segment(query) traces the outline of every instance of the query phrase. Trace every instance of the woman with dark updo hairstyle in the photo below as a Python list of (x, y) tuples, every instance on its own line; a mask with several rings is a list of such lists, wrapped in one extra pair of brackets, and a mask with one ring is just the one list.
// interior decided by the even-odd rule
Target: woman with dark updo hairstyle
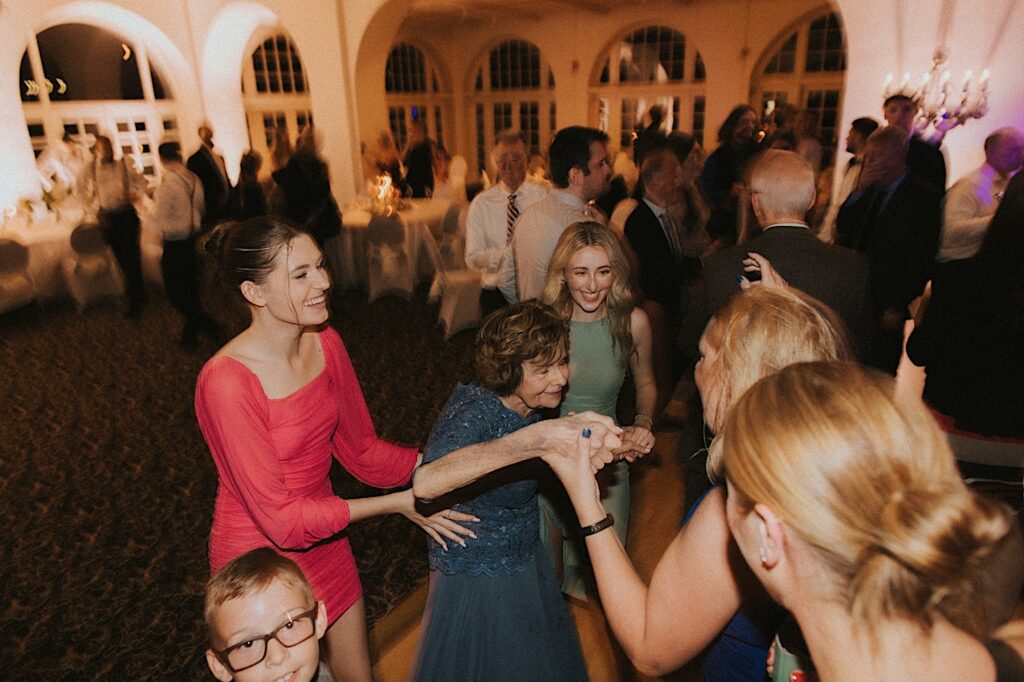
[(239, 292), (251, 314), (251, 324), (205, 364), (197, 380), (195, 407), (199, 425), (217, 467), (219, 479), (209, 543), (211, 572), (249, 550), (267, 546), (296, 561), (326, 606), (329, 625), (326, 636), (328, 658), (335, 680), (368, 680), (372, 678), (360, 581), (345, 529), (349, 523), (382, 514), (401, 513), (424, 528), (429, 535), (443, 545), (442, 536), (456, 542), (471, 532), (455, 523), (471, 517), (448, 511), (426, 519), (415, 512), (412, 491), (348, 500), (335, 496), (328, 476), (333, 458), (363, 483), (387, 489), (405, 484), (419, 460), (418, 451), (378, 439), (349, 357), (337, 332), (327, 324), (329, 280), (320, 248), (308, 233), (288, 221), (266, 217), (218, 226), (205, 240), (204, 247), (219, 261), (223, 274)]

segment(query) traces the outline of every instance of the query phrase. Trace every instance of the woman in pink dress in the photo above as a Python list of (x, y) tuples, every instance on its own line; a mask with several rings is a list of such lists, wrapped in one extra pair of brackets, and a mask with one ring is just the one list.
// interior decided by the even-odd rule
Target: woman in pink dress
[(401, 513), (423, 527), (441, 545), (473, 533), (455, 523), (474, 518), (448, 510), (427, 519), (415, 513), (412, 491), (348, 500), (334, 496), (328, 475), (333, 457), (360, 481), (387, 489), (406, 484), (420, 459), (416, 449), (401, 447), (378, 439), (348, 355), (337, 332), (325, 324), (328, 318), (327, 292), (330, 286), (322, 253), (308, 233), (285, 221), (263, 217), (217, 228), (206, 241), (206, 248), (217, 257), (225, 274), (237, 286), (251, 313), (252, 323), (205, 364), (198, 378), (195, 405), (199, 424), (220, 474), (208, 551), (212, 572), (246, 551), (267, 545), (295, 561), (307, 576), (317, 597), (325, 601), (330, 625), (327, 632), (328, 659), (336, 680), (368, 680), (372, 677), (366, 634), (365, 613), (358, 573), (345, 531), (348, 524), (374, 515)]

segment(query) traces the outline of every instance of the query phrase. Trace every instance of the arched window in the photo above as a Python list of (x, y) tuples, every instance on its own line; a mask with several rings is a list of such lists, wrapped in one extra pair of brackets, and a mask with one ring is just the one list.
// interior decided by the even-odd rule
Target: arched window
[(508, 40), (493, 47), (475, 72), (473, 114), (477, 129), (476, 145), (477, 169), (484, 170), (491, 144), (496, 134), (507, 128), (517, 128), (525, 134), (531, 153), (544, 154), (556, 129), (556, 108), (554, 96), (554, 75), (535, 44), (520, 40)]
[[(242, 70), (242, 92), (249, 133), (250, 147), (268, 160), (272, 155), (278, 130), (293, 145), (304, 128), (313, 123), (308, 82), (298, 50), (293, 42), (285, 33), (277, 31), (273, 35), (257, 40)], [(272, 171), (272, 163), (264, 163), (263, 173)]]
[(778, 105), (791, 104), (806, 110), (808, 119), (817, 130), (826, 156), (822, 166), (828, 166), (836, 143), (837, 133), (836, 129), (845, 79), (846, 53), (840, 16), (833, 12), (825, 12), (809, 18), (783, 32), (764, 53), (756, 66), (751, 83), (751, 104), (767, 118)]
[(438, 70), (421, 49), (409, 43), (401, 42), (393, 47), (388, 57), (385, 76), (385, 90), (387, 98), (390, 128), (399, 150), (405, 147), (409, 127), (413, 121), (422, 121), (429, 136), (444, 145), (444, 125), (449, 117), (450, 93), (442, 87), (443, 80), (439, 77)]
[(178, 139), (177, 106), (156, 65), (150, 62), (145, 45), (94, 25), (70, 23), (50, 27), (36, 35), (22, 57), (19, 74), (21, 98), (30, 137), (36, 155), (68, 134), (89, 146), (94, 135), (105, 134), (111, 138), (116, 156), (127, 155), (139, 170), (150, 175), (159, 173), (156, 149), (161, 142)]
[(642, 127), (643, 116), (650, 107), (660, 103), (667, 113), (664, 125), (666, 129), (692, 132), (699, 141), (703, 142), (706, 70), (700, 54), (680, 31), (664, 26), (649, 26), (632, 31), (616, 39), (603, 53), (592, 86), (597, 109), (592, 115), (597, 121), (597, 125), (623, 148), (630, 147), (637, 131)]

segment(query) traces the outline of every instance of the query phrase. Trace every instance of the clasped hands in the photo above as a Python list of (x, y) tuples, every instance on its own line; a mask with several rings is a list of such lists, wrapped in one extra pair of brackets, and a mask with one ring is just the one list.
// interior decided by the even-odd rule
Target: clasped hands
[(553, 470), (568, 490), (588, 481), (595, 484), (594, 475), (610, 462), (624, 460), (631, 462), (649, 453), (653, 447), (654, 437), (649, 430), (638, 426), (622, 428), (616, 425), (612, 419), (589, 411), (542, 423), (548, 428), (546, 453), (541, 457)]

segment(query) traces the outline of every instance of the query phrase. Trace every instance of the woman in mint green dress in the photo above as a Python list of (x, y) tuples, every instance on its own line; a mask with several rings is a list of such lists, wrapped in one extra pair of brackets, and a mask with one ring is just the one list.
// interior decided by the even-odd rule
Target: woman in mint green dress
[[(651, 356), (652, 334), (646, 312), (635, 306), (630, 284), (630, 265), (620, 238), (613, 230), (596, 222), (581, 222), (568, 226), (559, 239), (549, 264), (546, 285), (541, 298), (570, 323), (570, 382), (560, 409), (562, 415), (590, 410), (615, 419), (617, 402), (628, 365), (634, 381), (636, 413), (631, 425), (624, 427), (623, 444), (631, 443), (631, 449), (618, 456), (621, 460), (604, 468), (598, 475), (603, 505), (615, 518), (614, 530), (625, 547), (630, 510), (629, 463), (650, 451), (655, 441), (652, 421), (657, 395)], [(541, 488), (540, 503), (542, 515), (541, 534), (557, 568), (561, 565), (562, 592), (585, 600), (592, 584), (591, 571), (574, 510), (559, 482), (552, 475)]]

